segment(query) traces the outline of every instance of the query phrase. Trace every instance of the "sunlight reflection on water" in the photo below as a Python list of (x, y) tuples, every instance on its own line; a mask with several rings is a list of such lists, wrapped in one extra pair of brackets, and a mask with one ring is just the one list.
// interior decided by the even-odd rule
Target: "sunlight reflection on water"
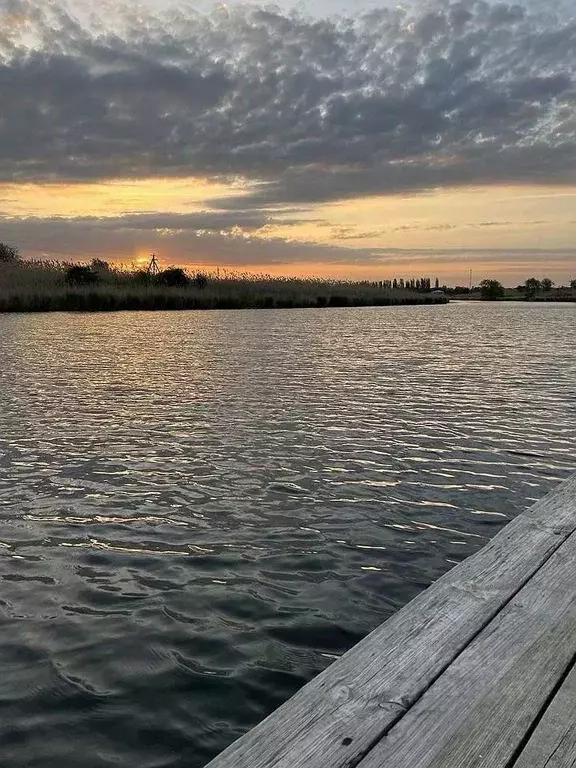
[(576, 353), (573, 343), (575, 305), (454, 304), (444, 307), (88, 315), (0, 315), (0, 495), (4, 679), (0, 758), (5, 766), (187, 765), (199, 766), (451, 566), (471, 554), (513, 516), (576, 468)]

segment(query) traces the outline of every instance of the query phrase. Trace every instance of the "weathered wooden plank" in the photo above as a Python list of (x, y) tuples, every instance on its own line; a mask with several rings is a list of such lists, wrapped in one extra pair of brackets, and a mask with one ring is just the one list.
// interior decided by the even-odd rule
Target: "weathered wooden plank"
[(576, 764), (576, 667), (573, 668), (543, 716), (538, 726), (517, 760), (514, 764), (514, 768), (574, 768)]
[(556, 686), (572, 663), (576, 648), (576, 532), (563, 545), (446, 670), (414, 706), (373, 748), (357, 768), (502, 768), (506, 768), (520, 747), (531, 726), (545, 707)]
[(576, 480), (574, 476), (558, 486), (555, 490), (503, 529), (484, 549), (449, 572), (307, 685), (280, 708), (210, 763), (209, 768), (346, 768), (357, 764), (373, 745), (413, 704), (469, 643), (548, 559), (576, 528)]

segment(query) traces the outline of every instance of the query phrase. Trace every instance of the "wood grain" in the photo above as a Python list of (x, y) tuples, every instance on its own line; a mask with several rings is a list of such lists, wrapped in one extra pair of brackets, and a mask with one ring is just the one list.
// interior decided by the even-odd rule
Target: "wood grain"
[(520, 756), (513, 768), (574, 768), (576, 764), (576, 667), (574, 667), (551, 703)]
[(307, 685), (274, 713), (209, 763), (209, 768), (348, 768), (358, 764), (374, 745), (414, 704), (464, 649), (491, 621), (576, 529), (576, 480), (575, 476), (561, 484), (547, 496), (509, 524), (482, 550), (450, 571)]
[(576, 534), (573, 534), (499, 614), (467, 647), (423, 696), (374, 748), (360, 764), (361, 768), (506, 768), (572, 662), (576, 651)]

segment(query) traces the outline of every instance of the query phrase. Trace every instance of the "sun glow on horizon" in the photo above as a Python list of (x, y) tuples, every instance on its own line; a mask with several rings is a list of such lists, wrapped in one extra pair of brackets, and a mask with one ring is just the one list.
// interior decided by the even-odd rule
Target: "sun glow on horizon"
[[(576, 187), (512, 185), (434, 189), (421, 193), (359, 197), (355, 199), (258, 209), (249, 197), (256, 185), (240, 179), (231, 181), (203, 178), (147, 178), (75, 183), (0, 183), (0, 200), (5, 222), (21, 222), (22, 238), (15, 242), (29, 257), (83, 260), (99, 257), (115, 263), (145, 268), (154, 252), (162, 265), (179, 265), (197, 269), (229, 268), (287, 276), (323, 276), (338, 279), (379, 279), (402, 274), (407, 277), (435, 274), (460, 283), (470, 267), (514, 281), (522, 272), (549, 273), (555, 280), (570, 278), (569, 255), (576, 241), (576, 219), (573, 210)], [(51, 226), (50, 235), (43, 235), (45, 223)], [(27, 223), (38, 222), (37, 234)], [(0, 232), (0, 239), (13, 239)]]

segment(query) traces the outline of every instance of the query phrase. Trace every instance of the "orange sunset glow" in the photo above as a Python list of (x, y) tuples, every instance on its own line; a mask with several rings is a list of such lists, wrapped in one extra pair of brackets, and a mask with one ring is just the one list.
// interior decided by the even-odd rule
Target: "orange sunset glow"
[[(156, 178), (68, 184), (25, 183), (0, 185), (4, 216), (23, 225), (29, 219), (87, 226), (94, 220), (113, 220), (114, 228), (128, 233), (128, 245), (102, 247), (88, 239), (84, 251), (38, 249), (46, 256), (85, 259), (96, 256), (119, 263), (145, 263), (154, 250), (165, 262), (206, 268), (231, 267), (280, 275), (302, 274), (355, 279), (379, 279), (396, 274), (400, 268), (408, 277), (430, 271), (446, 279), (459, 280), (471, 267), (479, 276), (490, 273), (513, 281), (519, 266), (499, 260), (501, 250), (525, 252), (521, 269), (542, 270), (542, 257), (534, 251), (549, 251), (544, 265), (548, 273), (562, 280), (570, 271), (563, 254), (569, 254), (576, 239), (576, 225), (573, 212), (576, 187), (542, 186), (508, 186), (446, 189), (411, 195), (390, 195), (312, 205), (300, 210), (298, 222), (280, 207), (266, 211), (260, 226), (224, 226), (216, 230), (201, 225), (190, 227), (186, 216), (192, 214), (209, 216), (222, 210), (213, 206), (223, 201), (249, 195), (251, 183), (236, 179), (232, 184), (217, 180)], [(280, 243), (294, 251), (288, 262), (284, 258), (252, 261), (246, 249), (240, 259), (233, 252), (235, 242), (263, 246)], [(142, 232), (129, 218), (135, 214), (174, 217)], [(37, 257), (39, 250), (24, 239), (24, 248)], [(306, 259), (298, 259), (298, 246), (306, 247)], [(330, 249), (338, 249), (337, 264), (330, 260)], [(367, 250), (374, 251), (368, 263), (362, 263)], [(214, 255), (215, 239), (220, 247)]]

